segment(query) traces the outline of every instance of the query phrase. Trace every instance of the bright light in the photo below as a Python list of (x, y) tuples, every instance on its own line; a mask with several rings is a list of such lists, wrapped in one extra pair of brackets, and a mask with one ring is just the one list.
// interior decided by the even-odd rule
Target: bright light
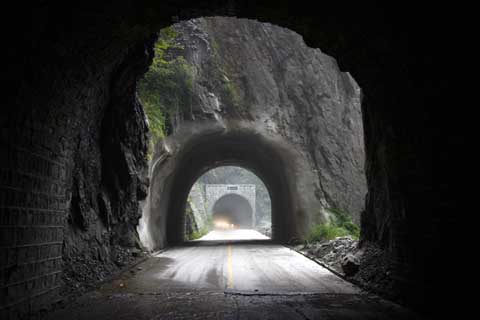
[(216, 220), (212, 223), (214, 223), (215, 228), (220, 229), (233, 229), (235, 226), (227, 221), (223, 220)]

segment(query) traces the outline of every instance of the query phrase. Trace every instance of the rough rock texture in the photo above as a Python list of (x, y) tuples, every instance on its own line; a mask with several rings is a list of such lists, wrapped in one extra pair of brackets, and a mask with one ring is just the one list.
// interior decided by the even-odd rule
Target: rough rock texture
[(266, 130), (267, 134), (278, 135), (292, 145), (306, 160), (304, 184), (310, 186), (313, 200), (317, 207), (330, 206), (350, 212), (358, 225), (366, 193), (366, 180), (364, 172), (364, 148), (360, 88), (349, 74), (340, 72), (335, 60), (318, 49), (308, 48), (299, 34), (281, 27), (250, 20), (214, 17), (193, 20), (173, 26), (180, 34), (180, 43), (185, 47), (184, 54), (188, 62), (194, 65), (196, 71), (192, 107), (184, 117), (188, 119), (211, 118), (221, 123), (236, 120), (251, 122), (255, 126)]
[(393, 256), (392, 258), (391, 253), (383, 249), (375, 243), (363, 243), (361, 247), (352, 253), (360, 260), (360, 266), (358, 271), (350, 280), (360, 286), (368, 290), (376, 292), (384, 296), (401, 303), (408, 303), (408, 298), (402, 295), (396, 286), (398, 286), (397, 279), (395, 279), (395, 268), (392, 264)]
[(354, 276), (358, 271), (360, 264), (360, 260), (354, 255), (350, 253), (349, 253), (342, 258), (341, 262), (341, 266), (344, 273), (347, 277)]
[(395, 281), (393, 277), (391, 261), (392, 257), (384, 250), (376, 244), (372, 243), (364, 243), (360, 247), (358, 241), (348, 237), (339, 237), (335, 239), (295, 246), (295, 249), (309, 257), (316, 260), (333, 271), (361, 287), (378, 293), (385, 297), (401, 302), (406, 302), (395, 289)]
[(146, 167), (145, 156), (147, 141), (147, 129), (142, 108), (137, 101), (123, 101), (119, 98), (120, 92), (134, 90), (135, 79), (132, 70), (118, 70), (120, 79), (115, 81), (111, 100), (105, 106), (104, 114), (98, 116), (97, 125), (102, 126), (92, 131), (100, 135), (80, 134), (74, 143), (79, 147), (74, 152), (74, 165), (72, 175), (73, 182), (70, 197), (70, 209), (65, 229), (63, 249), (65, 287), (67, 291), (83, 286), (91, 285), (134, 260), (129, 250), (139, 246), (136, 228), (141, 213), (137, 202), (146, 197), (148, 184), (145, 171)]
[(186, 215), (185, 226), (185, 233), (188, 239), (194, 232), (198, 232), (199, 231), (201, 227), (199, 227), (198, 223), (199, 219), (196, 219), (196, 215), (194, 209), (190, 201), (189, 203), (188, 201), (185, 214)]
[[(63, 251), (64, 267), (64, 281), (66, 290), (71, 292), (72, 288), (91, 285), (134, 260), (130, 252), (138, 249), (140, 245), (136, 229), (141, 212), (138, 202), (146, 197), (148, 188), (147, 165), (145, 158), (147, 147), (147, 127), (143, 110), (134, 95), (138, 74), (147, 66), (148, 58), (143, 52), (134, 52), (129, 56), (125, 57), (125, 61), (132, 59), (137, 62), (131, 65), (125, 62), (113, 70), (109, 86), (109, 97), (100, 90), (100, 105), (92, 105), (95, 114), (86, 114), (84, 121), (91, 121), (91, 126), (83, 127), (86, 132), (76, 133), (71, 139), (73, 158), (71, 177), (72, 185), (67, 196), (70, 200), (64, 237)], [(125, 92), (131, 92), (132, 96), (124, 97)], [(92, 99), (98, 98), (93, 94)]]
[[(2, 295), (0, 306), (1, 312), (18, 311), (13, 317), (47, 306), (62, 297), (77, 293), (110, 275), (131, 260), (136, 244), (136, 227), (140, 213), (137, 201), (146, 197), (147, 181), (143, 174), (146, 167), (147, 128), (143, 111), (135, 96), (137, 78), (147, 69), (151, 56), (144, 46), (135, 47), (119, 40), (104, 41), (109, 27), (95, 33), (88, 42), (91, 46), (72, 38), (68, 40), (55, 36), (59, 20), (49, 25), (46, 20), (38, 26), (41, 30), (36, 36), (40, 42), (32, 41), (34, 56), (28, 63), (35, 71), (29, 81), (22, 82), (11, 92), (20, 92), (9, 100), (10, 109), (2, 109), (1, 122), (2, 133), (0, 146), (2, 175), (2, 223), (12, 231), (6, 234), (2, 228), (1, 256), (0, 260)], [(115, 52), (116, 58), (108, 62), (104, 59), (108, 52)], [(95, 47), (98, 41), (111, 48), (102, 51)], [(84, 16), (85, 24), (94, 17)], [(51, 31), (52, 37), (45, 36)]]
[(358, 241), (348, 237), (339, 237), (335, 239), (304, 245), (297, 246), (297, 250), (299, 250), (308, 256), (317, 259), (339, 274), (347, 275), (343, 269), (342, 262), (347, 255), (356, 253), (358, 245)]
[[(205, 191), (202, 185), (198, 183), (195, 183), (190, 191), (188, 200), (188, 204), (192, 211), (193, 215), (193, 219), (198, 229), (202, 229), (203, 227), (207, 226), (208, 222), (208, 217), (206, 205), (205, 200)], [(186, 232), (187, 236), (190, 233)]]
[[(263, 180), (272, 194), (272, 188), (285, 188), (277, 198), (290, 203), (272, 210), (272, 238), (286, 242), (292, 238), (302, 238), (309, 232), (311, 225), (329, 219), (328, 207), (349, 211), (357, 222), (364, 205), (366, 182), (363, 169), (364, 159), (360, 88), (349, 74), (340, 71), (335, 60), (318, 49), (309, 48), (298, 34), (280, 27), (251, 20), (216, 17), (192, 20), (175, 25), (181, 52), (194, 69), (191, 104), (177, 109), (168, 120), (172, 133), (156, 145), (154, 153), (150, 204), (144, 211), (144, 219), (148, 228), (142, 230), (144, 242), (152, 249), (164, 246), (166, 242), (182, 241), (182, 235), (175, 229), (184, 230), (182, 206), (185, 186), (199, 174), (226, 161), (229, 165), (239, 165), (251, 170)], [(225, 138), (223, 154), (215, 144), (221, 142), (207, 141), (210, 136), (220, 139)], [(272, 182), (265, 182), (265, 170), (257, 166), (269, 167)], [(240, 145), (253, 150), (240, 151)], [(204, 140), (205, 148), (196, 139)], [(207, 157), (217, 157), (211, 160), (201, 160)], [(169, 240), (168, 231), (174, 236)], [(165, 223), (171, 223), (165, 231)]]

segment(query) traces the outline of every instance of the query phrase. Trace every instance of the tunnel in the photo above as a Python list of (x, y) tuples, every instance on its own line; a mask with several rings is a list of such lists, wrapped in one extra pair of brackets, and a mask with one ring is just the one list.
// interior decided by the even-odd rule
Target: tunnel
[(234, 228), (252, 228), (254, 225), (253, 209), (248, 200), (244, 197), (240, 195), (234, 194), (226, 194), (216, 201), (212, 209), (212, 213), (213, 221), (224, 221), (228, 224), (232, 224)]
[[(136, 247), (136, 223), (141, 216), (139, 204), (148, 194), (147, 164), (148, 132), (142, 107), (136, 97), (136, 84), (150, 64), (157, 31), (177, 21), (203, 16), (222, 15), (256, 19), (287, 27), (302, 34), (309, 46), (321, 48), (338, 59), (341, 68), (350, 71), (361, 85), (364, 97), (363, 111), (367, 157), (368, 196), (362, 218), (361, 244), (373, 243), (386, 253), (380, 259), (364, 262), (365, 267), (385, 263), (394, 280), (391, 289), (380, 293), (426, 314), (441, 314), (452, 310), (458, 315), (462, 310), (460, 281), (455, 277), (444, 277), (452, 271), (443, 263), (446, 252), (457, 252), (463, 235), (458, 227), (456, 189), (463, 184), (457, 171), (448, 169), (464, 167), (463, 158), (451, 156), (459, 153), (466, 113), (443, 110), (452, 77), (446, 76), (455, 50), (444, 50), (462, 32), (443, 22), (457, 10), (451, 6), (427, 6), (403, 4), (392, 9), (360, 3), (340, 6), (325, 3), (322, 11), (304, 2), (279, 1), (180, 1), (176, 3), (120, 0), (114, 3), (36, 3), (27, 8), (19, 4), (9, 12), (14, 23), (5, 28), (8, 58), (3, 60), (6, 96), (0, 115), (1, 132), (0, 159), (2, 297), (0, 307), (2, 317), (36, 312), (62, 300), (63, 283), (76, 275), (65, 267), (75, 265), (77, 272), (87, 276), (77, 281), (79, 287), (101, 274), (81, 261), (85, 257), (99, 265), (110, 252), (122, 257), (122, 248)], [(239, 165), (255, 172), (271, 191), (273, 238), (285, 242), (301, 233), (307, 223), (297, 209), (298, 195), (294, 193), (288, 148), (278, 148), (257, 135), (235, 130), (190, 140), (170, 174), (164, 176), (164, 185), (151, 184), (167, 201), (152, 203), (161, 214), (150, 217), (154, 246), (183, 242), (185, 201), (192, 183), (205, 171), (219, 165)], [(368, 288), (376, 290), (381, 281), (374, 277)], [(157, 161), (169, 161), (167, 155)]]
[[(300, 198), (296, 190), (292, 167), (295, 162), (291, 152), (283, 142), (270, 139), (250, 128), (226, 130), (221, 127), (206, 124), (197, 130), (193, 136), (187, 128), (185, 135), (181, 133), (171, 137), (173, 143), (169, 144), (169, 137), (165, 142), (168, 146), (170, 157), (153, 170), (150, 189), (151, 199), (151, 206), (146, 229), (147, 238), (145, 242), (150, 244), (152, 248), (160, 248), (166, 243), (170, 244), (183, 242), (185, 238), (185, 208), (189, 192), (197, 179), (208, 170), (221, 166), (239, 166), (252, 172), (262, 180), (270, 196), (271, 204), (272, 240), (285, 242), (299, 234), (306, 225), (305, 217), (301, 214), (293, 214)], [(168, 175), (167, 179), (163, 179), (164, 175)]]

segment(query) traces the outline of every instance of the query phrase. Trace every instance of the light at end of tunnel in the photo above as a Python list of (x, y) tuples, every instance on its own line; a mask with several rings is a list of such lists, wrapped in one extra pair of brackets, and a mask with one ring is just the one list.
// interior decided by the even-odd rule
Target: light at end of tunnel
[(235, 227), (234, 224), (227, 222), (229, 221), (221, 220), (214, 220), (213, 223), (215, 228), (220, 229), (233, 229)]

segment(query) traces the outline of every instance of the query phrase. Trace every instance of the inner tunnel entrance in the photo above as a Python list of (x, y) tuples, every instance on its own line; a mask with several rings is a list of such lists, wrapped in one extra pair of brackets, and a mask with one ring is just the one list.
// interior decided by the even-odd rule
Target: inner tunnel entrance
[(272, 223), (270, 192), (260, 178), (249, 170), (236, 166), (221, 166), (210, 170), (200, 176), (192, 186), (185, 205), (185, 240), (215, 240), (238, 239), (265, 239), (270, 238)]
[(249, 228), (254, 226), (253, 210), (248, 201), (242, 196), (234, 194), (228, 194), (221, 197), (220, 199), (216, 201), (212, 210), (212, 217), (215, 227), (220, 228), (227, 226), (231, 228)]

